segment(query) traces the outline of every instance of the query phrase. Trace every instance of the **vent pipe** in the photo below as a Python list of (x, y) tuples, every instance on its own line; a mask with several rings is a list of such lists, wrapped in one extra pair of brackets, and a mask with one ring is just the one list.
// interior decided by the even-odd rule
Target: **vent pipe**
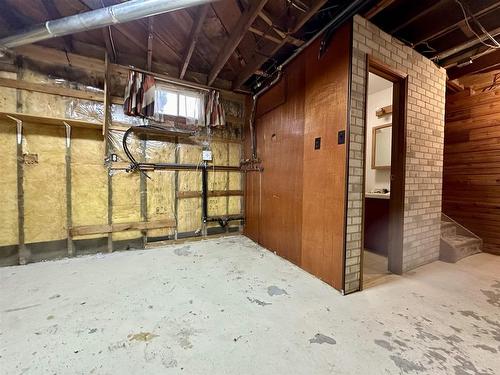
[(50, 20), (13, 35), (0, 39), (0, 45), (4, 48), (12, 48), (48, 39), (99, 28), (149, 17), (190, 7), (209, 3), (215, 0), (131, 0), (126, 2), (54, 20)]

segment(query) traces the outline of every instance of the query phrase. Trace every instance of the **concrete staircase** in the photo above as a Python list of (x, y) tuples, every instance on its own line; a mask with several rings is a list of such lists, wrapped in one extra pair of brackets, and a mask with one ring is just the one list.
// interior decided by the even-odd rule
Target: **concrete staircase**
[(454, 263), (465, 257), (481, 252), (482, 246), (482, 240), (477, 236), (444, 214), (442, 214), (441, 225), (440, 257), (440, 259), (445, 262)]

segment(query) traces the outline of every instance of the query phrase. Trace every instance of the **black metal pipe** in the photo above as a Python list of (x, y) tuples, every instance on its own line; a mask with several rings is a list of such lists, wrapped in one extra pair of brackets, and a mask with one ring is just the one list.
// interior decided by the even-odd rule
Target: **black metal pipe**
[(206, 161), (204, 161), (202, 167), (202, 215), (203, 223), (207, 223), (208, 213), (208, 165)]

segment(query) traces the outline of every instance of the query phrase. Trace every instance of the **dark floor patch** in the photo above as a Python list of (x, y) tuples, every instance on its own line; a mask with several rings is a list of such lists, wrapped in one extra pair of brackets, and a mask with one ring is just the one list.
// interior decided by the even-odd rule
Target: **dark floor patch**
[(255, 303), (261, 306), (271, 305), (271, 303), (268, 303), (260, 300), (247, 297), (247, 298), (251, 303)]
[(60, 294), (56, 294), (48, 298), (52, 300), (53, 299), (59, 298), (62, 296)]
[(97, 328), (91, 328), (93, 329), (89, 329), (88, 334), (92, 334), (96, 332), (97, 332)]
[(191, 246), (187, 245), (189, 246), (185, 246), (178, 248), (177, 247), (174, 251), (175, 254), (179, 256), (187, 256), (191, 254)]
[(389, 351), (393, 351), (394, 349), (394, 348), (388, 341), (384, 340), (374, 340), (374, 343), (383, 348)]
[(393, 342), (399, 346), (403, 348), (408, 348), (408, 345), (404, 342), (400, 340), (396, 339), (394, 339)]
[(456, 375), (493, 375), (493, 372), (487, 371), (481, 371), (478, 369), (476, 367), (471, 361), (458, 355), (453, 358), (461, 365), (457, 366), (453, 366)]
[(312, 344), (321, 344), (325, 343), (327, 344), (334, 345), (336, 344), (336, 340), (331, 337), (325, 335), (320, 333), (317, 333), (313, 338), (309, 339), (309, 342)]
[(492, 353), (497, 353), (497, 350), (494, 348), (487, 345), (481, 344), (476, 344), (478, 345), (474, 345), (474, 347), (479, 348), (483, 350), (488, 351)]
[(447, 360), (447, 358), (436, 351), (434, 350), (428, 350), (427, 353), (429, 356), (440, 362), (446, 362)]
[(286, 290), (273, 285), (267, 288), (267, 292), (269, 295), (269, 296), (288, 295), (287, 291)]
[(467, 310), (463, 311), (459, 311), (459, 313), (466, 317), (471, 317), (479, 321), (481, 320), (478, 314), (473, 311)]
[(422, 372), (426, 370), (421, 364), (418, 364), (396, 355), (391, 355), (390, 357), (391, 359), (400, 370), (405, 373), (414, 372)]
[(54, 319), (54, 315), (48, 315), (50, 316), (46, 316), (48, 317), (45, 319), (50, 320)]
[(40, 306), (42, 304), (33, 304), (35, 305), (30, 305), (22, 307), (10, 309), (4, 310), (5, 313), (13, 312), (18, 311), (29, 309), (31, 308)]
[(481, 288), (481, 292), (487, 297), (487, 303), (491, 304), (491, 305), (496, 307), (500, 307), (500, 292), (498, 292), (491, 290), (482, 290)]
[(452, 329), (457, 333), (461, 333), (462, 331), (462, 329), (455, 327), (450, 325), (451, 330)]

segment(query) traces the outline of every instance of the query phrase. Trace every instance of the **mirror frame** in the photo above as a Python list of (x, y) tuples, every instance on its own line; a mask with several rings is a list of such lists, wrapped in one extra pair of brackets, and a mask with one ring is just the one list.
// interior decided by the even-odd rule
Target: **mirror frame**
[(392, 127), (392, 123), (388, 123), (388, 124), (379, 125), (372, 128), (372, 149), (371, 168), (374, 169), (378, 169), (382, 170), (387, 169), (391, 169), (391, 165), (390, 164), (386, 166), (376, 166), (375, 164), (376, 148), (376, 134), (377, 130), (388, 127)]

